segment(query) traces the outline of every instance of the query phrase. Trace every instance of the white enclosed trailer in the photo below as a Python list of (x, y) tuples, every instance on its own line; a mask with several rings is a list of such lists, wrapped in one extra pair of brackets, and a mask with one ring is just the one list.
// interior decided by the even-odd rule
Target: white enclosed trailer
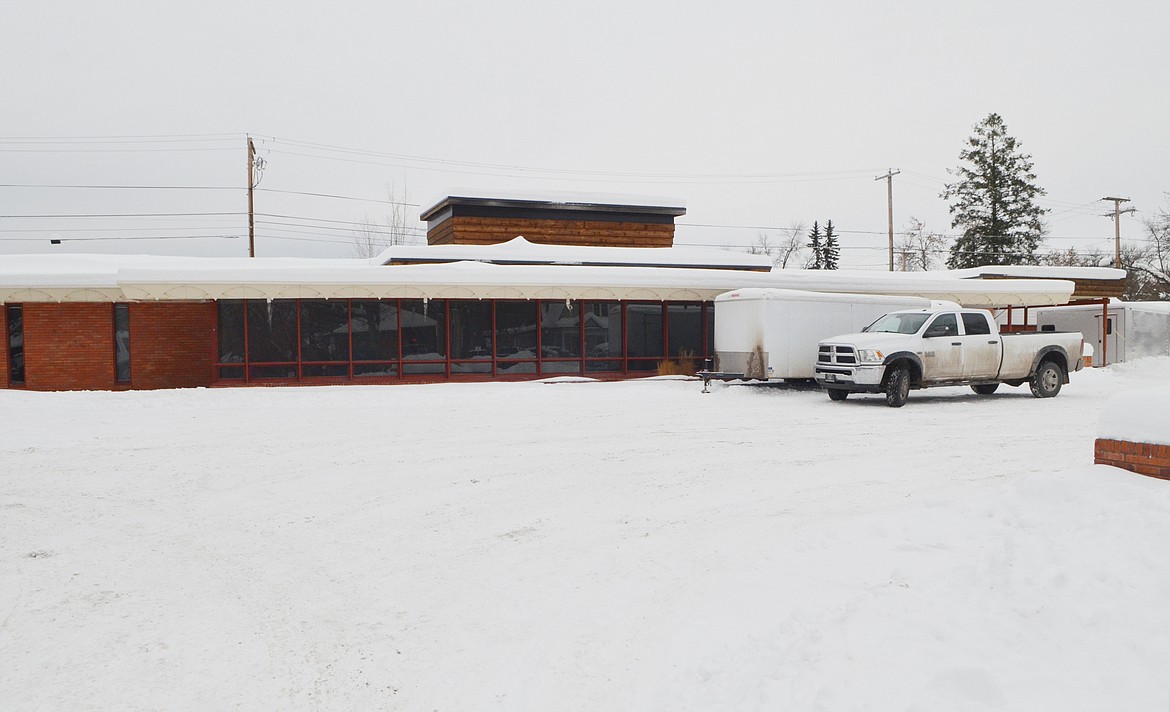
[(1170, 302), (1126, 302), (1111, 298), (1106, 314), (1101, 304), (1038, 308), (1034, 310), (1036, 327), (1041, 331), (1081, 331), (1087, 344), (1093, 347), (1094, 365), (1108, 365), (1102, 363), (1103, 355), (1112, 364), (1149, 356), (1170, 356)]
[(718, 295), (715, 299), (714, 342), (715, 360), (713, 370), (702, 374), (706, 379), (803, 380), (814, 379), (818, 342), (836, 334), (857, 332), (887, 312), (900, 310), (931, 307), (932, 302), (926, 298), (857, 294), (809, 292), (797, 290), (758, 288), (745, 288)]

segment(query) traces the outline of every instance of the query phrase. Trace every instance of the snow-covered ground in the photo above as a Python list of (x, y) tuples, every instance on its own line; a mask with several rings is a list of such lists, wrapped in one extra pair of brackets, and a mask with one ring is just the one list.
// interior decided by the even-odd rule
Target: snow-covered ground
[(1170, 383), (1170, 358), (1079, 373), (1056, 399), (1032, 399), (1026, 387), (981, 398), (962, 388), (915, 392), (906, 408), (892, 410), (874, 396), (833, 403), (817, 392), (721, 387), (704, 396), (696, 382), (451, 384), (420, 386), (0, 394), (0, 708), (7, 710), (1063, 710), (1167, 710), (1170, 702), (1170, 483), (1091, 463), (1099, 412), (1114, 393)]

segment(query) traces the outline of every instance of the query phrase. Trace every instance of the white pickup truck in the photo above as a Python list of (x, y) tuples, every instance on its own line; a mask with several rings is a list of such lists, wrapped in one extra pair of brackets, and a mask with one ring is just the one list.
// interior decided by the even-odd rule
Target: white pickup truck
[(1068, 372), (1082, 369), (1083, 336), (1078, 332), (1021, 332), (1001, 334), (989, 311), (933, 308), (890, 312), (859, 333), (837, 336), (819, 342), (815, 378), (833, 401), (843, 400), (851, 393), (883, 393), (889, 407), (904, 406), (911, 389), (948, 385), (969, 385), (978, 394), (991, 395), (1002, 382), (1015, 387), (1028, 382), (1034, 396), (1042, 398), (1054, 397), (1068, 380)]

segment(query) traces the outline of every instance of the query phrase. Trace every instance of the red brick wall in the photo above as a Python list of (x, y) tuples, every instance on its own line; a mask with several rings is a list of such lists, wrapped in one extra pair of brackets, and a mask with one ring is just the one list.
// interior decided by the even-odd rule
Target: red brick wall
[(150, 389), (207, 386), (213, 381), (213, 354), (216, 336), (216, 314), (214, 302), (144, 302), (130, 304), (130, 321), (131, 384), (134, 389)]
[[(216, 336), (216, 315), (214, 302), (153, 302), (130, 304), (131, 383), (117, 383), (115, 379), (113, 320), (113, 305), (109, 303), (23, 303), (24, 317), (25, 387), (31, 390), (91, 390), (152, 389), (211, 385), (213, 378), (213, 353)], [(4, 333), (3, 369), (0, 373), (0, 387), (8, 387), (7, 333)], [(5, 323), (0, 332), (7, 332)]]
[(1170, 445), (1161, 445), (1109, 439), (1096, 439), (1095, 444), (1095, 463), (1119, 467), (1140, 474), (1170, 480)]
[(111, 303), (29, 303), (23, 305), (25, 369), (26, 387), (32, 390), (82, 390), (126, 388), (115, 382), (113, 322), (113, 308)]

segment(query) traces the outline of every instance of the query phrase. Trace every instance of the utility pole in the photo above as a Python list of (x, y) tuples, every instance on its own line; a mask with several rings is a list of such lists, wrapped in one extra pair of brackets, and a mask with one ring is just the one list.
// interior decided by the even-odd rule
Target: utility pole
[(1110, 214), (1104, 214), (1105, 217), (1113, 217), (1115, 226), (1115, 254), (1114, 267), (1121, 269), (1120, 219), (1121, 213), (1132, 213), (1137, 210), (1132, 207), (1125, 210), (1120, 210), (1120, 204), (1124, 202), (1129, 202), (1130, 199), (1117, 197), (1104, 197), (1102, 201), (1110, 201), (1114, 202), (1114, 211)]
[(893, 216), (892, 185), (892, 177), (900, 173), (900, 169), (896, 171), (888, 169), (887, 174), (875, 178), (875, 181), (885, 179), (887, 182), (888, 204), (888, 228), (889, 250), (889, 271), (894, 272), (894, 239)]
[(253, 169), (255, 161), (255, 151), (253, 143), (250, 137), (246, 135), (247, 140), (248, 164), (248, 210), (249, 232), (249, 257), (254, 258), (255, 254), (254, 209), (254, 186)]

